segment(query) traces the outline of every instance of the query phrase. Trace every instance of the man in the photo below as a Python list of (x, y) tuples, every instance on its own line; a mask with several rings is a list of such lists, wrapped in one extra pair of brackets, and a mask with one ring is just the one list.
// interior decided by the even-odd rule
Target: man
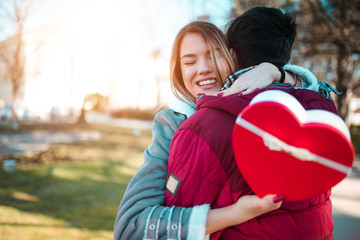
[[(232, 132), (237, 116), (248, 104), (254, 96), (263, 91), (274, 89), (282, 90), (294, 96), (302, 104), (305, 109), (323, 109), (336, 113), (336, 108), (332, 101), (320, 96), (315, 92), (302, 89), (296, 89), (288, 84), (276, 83), (263, 90), (259, 90), (249, 94), (224, 97), (202, 96), (197, 101), (197, 111), (179, 127), (173, 139), (170, 153), (168, 182), (172, 182), (165, 192), (165, 200), (167, 205), (183, 206), (188, 207), (206, 203), (211, 204), (211, 208), (219, 208), (235, 203), (239, 197), (246, 195), (253, 194), (237, 167), (232, 150)], [(280, 68), (289, 61), (292, 47), (296, 34), (296, 24), (293, 18), (277, 9), (262, 7), (257, 7), (246, 12), (231, 22), (226, 35), (230, 45), (237, 68), (240, 69), (266, 62), (272, 63)], [(330, 193), (329, 191), (312, 198), (295, 202), (284, 202), (280, 209), (265, 214), (240, 225), (224, 229), (211, 235), (211, 239), (281, 239), (332, 239), (332, 232), (333, 226)], [(231, 76), (226, 84), (230, 85), (235, 76)]]

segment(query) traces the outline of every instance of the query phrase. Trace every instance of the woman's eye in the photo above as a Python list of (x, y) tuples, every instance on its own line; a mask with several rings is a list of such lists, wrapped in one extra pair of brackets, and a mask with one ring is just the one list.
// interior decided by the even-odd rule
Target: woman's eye
[[(220, 53), (216, 53), (215, 55), (215, 59), (219, 59), (223, 57), (222, 56)], [(208, 59), (210, 60), (213, 58), (209, 55)]]
[(182, 63), (185, 65), (192, 65), (196, 62), (194, 61), (186, 61)]
[(222, 58), (223, 57), (222, 53), (220, 49), (216, 49), (216, 51), (214, 51), (214, 54), (216, 58)]
[(218, 58), (222, 58), (224, 56), (220, 53), (222, 52), (217, 51), (215, 52), (215, 56), (218, 60)]
[(224, 57), (219, 53), (218, 53), (215, 55), (217, 59)]

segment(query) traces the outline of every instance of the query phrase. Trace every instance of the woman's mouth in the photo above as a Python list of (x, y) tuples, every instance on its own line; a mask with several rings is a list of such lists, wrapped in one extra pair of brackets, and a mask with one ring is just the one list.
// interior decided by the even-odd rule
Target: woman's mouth
[(216, 83), (216, 80), (214, 79), (211, 79), (207, 80), (199, 81), (197, 84), (200, 86), (206, 86), (211, 85)]

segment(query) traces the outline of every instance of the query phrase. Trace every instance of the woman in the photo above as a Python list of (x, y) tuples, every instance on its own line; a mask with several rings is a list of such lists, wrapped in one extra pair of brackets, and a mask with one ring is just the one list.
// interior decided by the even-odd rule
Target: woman
[[(222, 32), (212, 24), (204, 22), (193, 22), (181, 29), (174, 42), (171, 60), (170, 73), (172, 88), (175, 95), (181, 100), (156, 115), (153, 124), (153, 142), (146, 150), (144, 154), (145, 162), (139, 169), (130, 182), (120, 205), (114, 228), (114, 239), (179, 239), (185, 237), (189, 239), (204, 239), (205, 233), (209, 234), (223, 228), (238, 224), (268, 211), (279, 208), (281, 201), (281, 196), (270, 195), (260, 199), (256, 196), (248, 196), (239, 199), (237, 203), (224, 208), (210, 210), (208, 205), (196, 206), (192, 208), (170, 207), (164, 207), (164, 192), (167, 173), (167, 163), (171, 141), (174, 134), (179, 125), (194, 112), (195, 99), (198, 94), (216, 94), (224, 83), (226, 78), (234, 69), (232, 59), (228, 51), (226, 40)], [(279, 76), (277, 68), (269, 66), (271, 64), (263, 64), (246, 74), (255, 75), (253, 71), (257, 71), (258, 76), (264, 76), (268, 68), (273, 69), (267, 76), (269, 85), (273, 80), (274, 75)]]

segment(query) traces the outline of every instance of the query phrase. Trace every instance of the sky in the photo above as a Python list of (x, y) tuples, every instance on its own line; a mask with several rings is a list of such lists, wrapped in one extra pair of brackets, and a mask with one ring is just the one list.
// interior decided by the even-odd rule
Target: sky
[[(35, 0), (25, 27), (26, 54), (27, 64), (26, 70), (27, 76), (23, 103), (44, 110), (56, 105), (70, 105), (81, 106), (84, 95), (97, 92), (110, 97), (111, 108), (121, 108), (129, 106), (142, 108), (151, 107), (156, 103), (157, 90), (155, 80), (156, 76), (161, 79), (161, 98), (165, 104), (171, 101), (172, 96), (169, 80), (169, 61), (173, 39), (182, 26), (202, 15), (210, 15), (209, 20), (222, 29), (228, 20), (233, 4), (231, 0), (218, 1), (212, 0), (86, 0)], [(12, 34), (12, 26), (9, 22), (6, 28), (1, 28), (0, 41)], [(151, 54), (156, 50), (160, 50), (160, 57), (155, 61)]]

